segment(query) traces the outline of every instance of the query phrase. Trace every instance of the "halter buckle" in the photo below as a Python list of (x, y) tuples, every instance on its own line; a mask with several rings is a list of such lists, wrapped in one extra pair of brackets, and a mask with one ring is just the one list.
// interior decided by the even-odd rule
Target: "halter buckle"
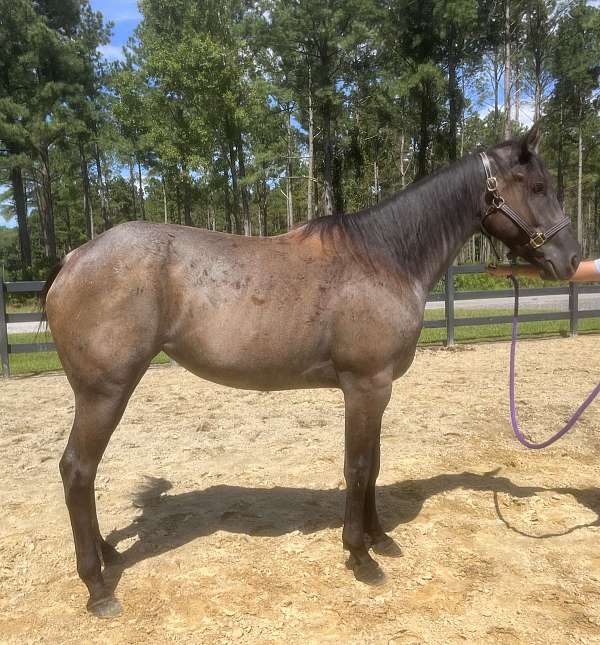
[(534, 249), (536, 249), (542, 246), (546, 241), (546, 237), (543, 232), (537, 232), (535, 236), (531, 237), (531, 238), (529, 242), (530, 246)]
[(486, 183), (487, 188), (488, 192), (494, 193), (497, 191), (498, 187), (497, 180), (495, 176), (491, 176), (487, 178)]

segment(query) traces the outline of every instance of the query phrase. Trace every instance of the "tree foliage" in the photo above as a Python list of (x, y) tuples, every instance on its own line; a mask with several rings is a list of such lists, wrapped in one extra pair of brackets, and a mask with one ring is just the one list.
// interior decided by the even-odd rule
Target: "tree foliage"
[[(580, 226), (585, 254), (597, 254), (600, 219), (600, 9), (580, 0), (461, 0), (454, 2), (443, 0), (207, 0), (139, 0), (142, 19), (120, 62), (107, 63), (97, 48), (109, 42), (111, 26), (84, 0), (0, 0), (0, 175), (3, 215), (18, 222), (18, 234), (2, 234), (5, 270), (15, 277), (41, 275), (58, 257), (119, 222), (134, 219), (171, 222), (238, 233), (268, 235), (281, 233), (310, 216), (361, 209), (480, 146), (495, 144), (507, 131), (516, 134), (533, 118), (541, 119), (546, 135), (542, 152), (556, 176), (559, 197)], [(461, 254), (463, 260), (487, 260), (486, 241), (473, 238)]]

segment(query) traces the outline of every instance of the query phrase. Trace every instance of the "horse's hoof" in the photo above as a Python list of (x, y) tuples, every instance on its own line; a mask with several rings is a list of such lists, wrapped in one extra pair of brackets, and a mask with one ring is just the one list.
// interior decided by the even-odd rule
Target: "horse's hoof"
[(386, 579), (385, 574), (378, 564), (378, 563), (373, 560), (363, 563), (351, 562), (352, 559), (347, 562), (348, 568), (351, 568), (354, 574), (356, 580), (357, 580), (371, 586), (378, 586), (384, 584)]
[(399, 545), (389, 536), (386, 536), (377, 542), (373, 543), (371, 547), (373, 551), (377, 554), (388, 557), (401, 557), (403, 553)]
[(108, 597), (93, 601), (89, 600), (87, 604), (87, 610), (98, 618), (107, 619), (118, 617), (122, 614), (122, 605), (113, 595)]

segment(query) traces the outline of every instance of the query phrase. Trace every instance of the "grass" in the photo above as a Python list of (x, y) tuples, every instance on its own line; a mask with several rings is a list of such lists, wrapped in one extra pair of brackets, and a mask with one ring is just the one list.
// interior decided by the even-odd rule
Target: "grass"
[[(477, 342), (509, 340), (511, 336), (511, 323), (489, 325), (456, 327), (454, 333), (456, 342), (469, 343)], [(567, 336), (569, 332), (569, 320), (561, 320), (557, 321), (541, 321), (520, 323), (518, 328), (519, 338), (530, 338), (554, 336)], [(455, 312), (455, 318), (465, 318), (489, 316), (512, 315), (512, 308), (486, 309), (469, 309), (456, 307)], [(428, 345), (435, 344), (443, 344), (446, 339), (446, 331), (444, 327), (440, 329), (423, 329), (419, 340), (420, 344)], [(587, 333), (600, 332), (600, 318), (589, 318), (578, 320), (578, 333)], [(444, 318), (444, 308), (437, 310), (426, 310), (425, 315), (425, 320), (439, 320)], [(545, 310), (520, 308), (520, 314), (537, 313), (544, 313)]]

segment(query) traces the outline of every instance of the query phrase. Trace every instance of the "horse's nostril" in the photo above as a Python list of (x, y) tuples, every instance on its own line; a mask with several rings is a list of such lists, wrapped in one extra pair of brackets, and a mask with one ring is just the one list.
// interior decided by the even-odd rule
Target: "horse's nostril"
[(571, 266), (574, 272), (576, 270), (579, 264), (580, 260), (578, 254), (574, 254), (572, 257), (571, 262)]

